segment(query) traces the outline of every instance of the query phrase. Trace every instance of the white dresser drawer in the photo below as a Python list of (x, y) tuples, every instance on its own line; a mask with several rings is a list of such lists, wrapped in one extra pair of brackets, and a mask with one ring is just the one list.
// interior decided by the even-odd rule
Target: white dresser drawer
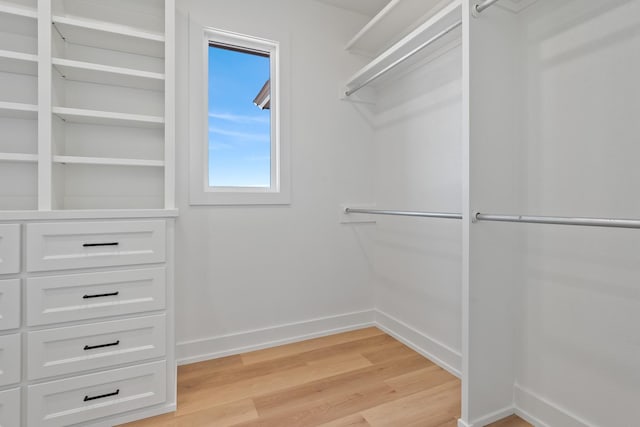
[(0, 330), (13, 329), (20, 327), (20, 308), (21, 304), (20, 291), (20, 279), (11, 279), (9, 280), (0, 280)]
[(19, 388), (16, 388), (0, 392), (0, 427), (13, 427), (20, 426), (21, 406), (21, 394)]
[(151, 363), (113, 370), (30, 386), (28, 388), (28, 404), (27, 426), (32, 427), (55, 427), (87, 422), (91, 420), (161, 403), (166, 400), (166, 361)]
[(27, 324), (31, 326), (70, 321), (93, 319), (101, 317), (136, 313), (165, 308), (166, 284), (166, 272), (164, 266), (159, 268), (141, 269), (31, 278), (26, 280)]
[(58, 375), (72, 374), (88, 370), (112, 367), (119, 364), (135, 362), (165, 356), (166, 326), (165, 314), (152, 316), (38, 331), (27, 333), (28, 349), (28, 379), (33, 380)]
[(2, 224), (0, 227), (0, 274), (14, 274), (20, 271), (20, 224)]
[(28, 224), (26, 228), (27, 242), (27, 271), (43, 271), (155, 263), (165, 262), (166, 229), (164, 220), (146, 221), (79, 222), (69, 223), (38, 223)]
[(0, 337), (0, 386), (3, 386), (20, 382), (21, 374), (21, 335), (19, 334), (4, 335)]

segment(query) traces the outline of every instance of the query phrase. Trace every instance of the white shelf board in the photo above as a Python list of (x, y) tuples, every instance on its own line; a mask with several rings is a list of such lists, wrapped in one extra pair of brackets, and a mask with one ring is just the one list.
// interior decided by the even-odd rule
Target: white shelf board
[(0, 13), (4, 14), (17, 16), (30, 18), (37, 19), (37, 10), (34, 8), (25, 7), (18, 4), (8, 2), (4, 1), (0, 1)]
[(70, 43), (154, 57), (163, 58), (165, 37), (161, 34), (150, 32), (127, 26), (78, 17), (54, 15), (52, 19), (55, 28), (63, 39)]
[(37, 105), (18, 103), (8, 102), (4, 102), (0, 101), (0, 117), (5, 117), (23, 119), (36, 119), (37, 117), (38, 109)]
[(453, 2), (452, 0), (392, 0), (364, 26), (347, 44), (345, 50), (371, 57), (375, 56), (385, 49), (389, 48), (390, 44), (405, 36), (417, 27), (436, 11)]
[(92, 110), (62, 107), (52, 107), (52, 113), (65, 121), (73, 123), (82, 123), (104, 125), (126, 126), (133, 127), (162, 127), (164, 123), (164, 118), (157, 116), (152, 116), (123, 113), (98, 111)]
[(0, 153), (0, 162), (13, 162), (32, 163), (36, 163), (38, 160), (38, 154), (11, 153), (7, 153), (3, 152), (4, 153)]
[[(384, 69), (405, 56), (446, 29), (461, 21), (461, 0), (455, 0), (402, 39), (375, 58), (351, 77), (346, 84), (347, 89), (357, 87)], [(456, 31), (453, 31), (422, 50), (409, 59), (396, 66), (392, 74), (396, 74), (404, 68), (426, 58), (455, 41), (460, 40), (460, 28)]]
[(99, 210), (51, 210), (47, 211), (29, 210), (0, 211), (0, 221), (31, 221), (54, 220), (83, 219), (114, 219), (137, 218), (176, 218), (180, 212), (176, 209), (101, 209)]
[(64, 78), (71, 80), (111, 85), (153, 90), (163, 90), (165, 77), (164, 74), (125, 68), (115, 67), (60, 58), (52, 58), (53, 67), (58, 70)]
[(37, 55), (5, 50), (0, 50), (0, 71), (5, 72), (30, 75), (37, 75), (38, 67), (37, 63), (38, 59)]
[(53, 163), (70, 164), (99, 165), (112, 166), (127, 166), (150, 167), (164, 167), (164, 161), (156, 160), (133, 159), (115, 158), (89, 157), (67, 156), (57, 155), (53, 157)]

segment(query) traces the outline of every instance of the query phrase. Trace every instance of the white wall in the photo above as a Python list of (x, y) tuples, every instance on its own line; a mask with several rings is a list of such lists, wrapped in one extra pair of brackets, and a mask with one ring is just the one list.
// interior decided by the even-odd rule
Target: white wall
[[(460, 213), (462, 200), (461, 141), (461, 50), (458, 44), (406, 73), (386, 81), (377, 88), (377, 100), (372, 121), (376, 139), (369, 149), (375, 152), (375, 204), (381, 209), (428, 211)], [(380, 324), (410, 342), (433, 360), (456, 373), (460, 373), (461, 327), (461, 222), (457, 220), (377, 216), (375, 229), (369, 231), (373, 242), (370, 246), (376, 305)]]
[[(372, 131), (349, 104), (338, 99), (339, 90), (345, 78), (362, 65), (362, 60), (347, 54), (343, 49), (345, 42), (366, 22), (366, 18), (309, 0), (280, 0), (267, 2), (258, 0), (178, 0), (177, 32), (177, 190), (180, 215), (177, 225), (176, 293), (178, 357), (184, 362), (230, 353), (247, 346), (259, 346), (276, 340), (371, 322), (373, 305), (368, 262), (358, 237), (339, 223), (338, 205), (346, 200), (371, 200), (373, 152), (370, 148)], [(290, 141), (292, 154), (292, 204), (287, 206), (243, 207), (194, 207), (188, 205), (188, 83), (187, 32), (188, 14), (193, 14), (207, 26), (275, 40), (289, 40), (290, 69), (286, 71), (291, 89)], [(340, 316), (315, 322), (311, 320), (332, 316)]]
[[(639, 159), (640, 63), (640, 2), (624, 0), (606, 1), (565, 0), (539, 2), (522, 16), (526, 74), (524, 111), (526, 154), (518, 163), (526, 175), (522, 188), (528, 213), (546, 215), (636, 218), (640, 216), (640, 201), (637, 188), (640, 177)], [(640, 230), (594, 229), (527, 225), (521, 302), (521, 328), (518, 335), (519, 362), (517, 374), (516, 404), (549, 425), (638, 426), (640, 407)]]

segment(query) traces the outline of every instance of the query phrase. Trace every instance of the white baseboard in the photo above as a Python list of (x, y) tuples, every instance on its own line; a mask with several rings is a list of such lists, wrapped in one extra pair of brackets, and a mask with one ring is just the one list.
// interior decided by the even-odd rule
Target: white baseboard
[(461, 378), (461, 362), (462, 358), (461, 353), (430, 337), (388, 314), (376, 309), (375, 322), (376, 326), (430, 360), (459, 378)]
[(482, 427), (495, 422), (503, 419), (515, 413), (515, 409), (513, 406), (509, 406), (479, 418), (470, 423), (465, 422), (463, 419), (459, 419), (457, 423), (458, 427)]
[(516, 414), (530, 423), (537, 427), (548, 427), (552, 426), (573, 427), (592, 427), (594, 426), (577, 416), (518, 384), (514, 385), (514, 395), (516, 410)]
[(375, 310), (369, 310), (315, 319), (271, 327), (189, 341), (176, 343), (176, 353), (178, 365), (182, 365), (276, 346), (363, 328), (375, 325)]
[(243, 332), (177, 343), (177, 365), (182, 365), (276, 346), (358, 329), (371, 326), (376, 326), (456, 376), (461, 378), (461, 354), (411, 327), (403, 322), (381, 311), (374, 309), (294, 323)]

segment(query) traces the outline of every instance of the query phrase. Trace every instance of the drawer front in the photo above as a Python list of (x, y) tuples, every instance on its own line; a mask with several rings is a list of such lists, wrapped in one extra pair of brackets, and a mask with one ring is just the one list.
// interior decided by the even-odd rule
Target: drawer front
[(28, 224), (26, 228), (27, 242), (27, 269), (29, 272), (141, 264), (165, 262), (166, 233), (165, 222), (161, 220), (147, 221), (93, 222), (61, 223), (40, 223)]
[(0, 336), (0, 386), (3, 386), (20, 382), (21, 372), (21, 334), (12, 334), (8, 335)]
[(12, 279), (10, 280), (0, 280), (0, 330), (13, 329), (20, 327), (20, 308), (21, 304), (20, 291), (20, 279)]
[(137, 313), (165, 308), (166, 284), (166, 272), (164, 266), (159, 268), (128, 270), (32, 278), (26, 279), (27, 324), (31, 326), (62, 322), (92, 319), (109, 316)]
[(55, 427), (87, 422), (94, 419), (162, 403), (166, 400), (166, 361), (151, 363), (113, 370), (30, 386), (28, 388), (28, 404), (27, 426), (32, 427)]
[(0, 392), (0, 427), (5, 427), (20, 426), (21, 406), (21, 394), (19, 388), (12, 389)]
[(166, 330), (165, 314), (152, 316), (38, 331), (28, 333), (28, 379), (33, 380), (58, 375), (71, 374), (88, 370), (112, 367), (119, 364), (135, 362), (165, 356)]
[(14, 274), (20, 271), (20, 224), (4, 224), (0, 226), (0, 274)]

